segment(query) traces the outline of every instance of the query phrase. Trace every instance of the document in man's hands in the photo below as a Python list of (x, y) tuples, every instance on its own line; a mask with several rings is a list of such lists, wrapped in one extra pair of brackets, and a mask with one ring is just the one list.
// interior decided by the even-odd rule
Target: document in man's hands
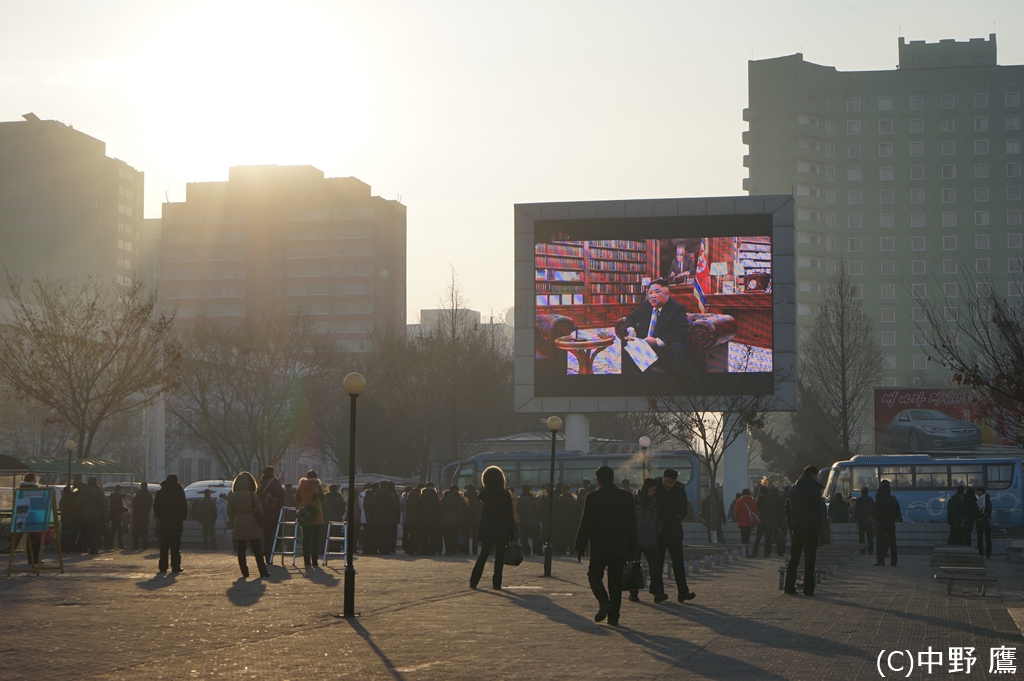
[(645, 341), (641, 339), (630, 339), (624, 343), (626, 350), (642, 373), (659, 359), (653, 348)]

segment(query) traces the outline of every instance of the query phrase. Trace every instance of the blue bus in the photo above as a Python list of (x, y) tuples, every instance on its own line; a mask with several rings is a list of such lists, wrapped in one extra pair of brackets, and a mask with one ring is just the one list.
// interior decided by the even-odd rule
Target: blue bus
[[(513, 487), (519, 492), (523, 484), (529, 484), (536, 491), (549, 482), (551, 451), (520, 451), (516, 452), (484, 452), (447, 465), (442, 469), (440, 481), (442, 490), (455, 483), (462, 490), (469, 482), (480, 488), (481, 475), (486, 466), (497, 465), (505, 472), (508, 487)], [(584, 453), (576, 450), (560, 450), (555, 454), (555, 482), (569, 485), (574, 489), (580, 487), (585, 478), (596, 484), (595, 472), (598, 467), (608, 465), (615, 470), (617, 484), (626, 478), (634, 490), (639, 488), (644, 478), (644, 457), (640, 454), (611, 454), (599, 452)], [(679, 472), (678, 483), (683, 485), (691, 505), (695, 505), (707, 492), (701, 493), (699, 459), (692, 451), (678, 450), (671, 452), (649, 453), (647, 458), (648, 476), (659, 476), (667, 468), (672, 468)], [(696, 517), (691, 515), (687, 520), (692, 520)]]
[(982, 486), (989, 493), (993, 510), (992, 521), (994, 526), (1004, 528), (1024, 526), (1024, 511), (1022, 503), (1021, 459), (1001, 457), (913, 454), (912, 455), (858, 456), (832, 464), (823, 492), (827, 502), (835, 492), (856, 496), (865, 485), (873, 496), (882, 480), (887, 480), (902, 509), (904, 521), (914, 523), (946, 523), (945, 504), (955, 494), (957, 486), (962, 485), (969, 490)]

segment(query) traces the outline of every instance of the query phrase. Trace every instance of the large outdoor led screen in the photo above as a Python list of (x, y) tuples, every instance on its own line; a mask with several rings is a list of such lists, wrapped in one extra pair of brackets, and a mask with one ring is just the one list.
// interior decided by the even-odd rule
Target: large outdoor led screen
[(680, 380), (708, 395), (773, 391), (772, 223), (769, 215), (748, 215), (727, 217), (538, 221), (534, 224), (534, 296), (535, 310), (534, 381), (537, 396), (644, 396), (679, 390)]

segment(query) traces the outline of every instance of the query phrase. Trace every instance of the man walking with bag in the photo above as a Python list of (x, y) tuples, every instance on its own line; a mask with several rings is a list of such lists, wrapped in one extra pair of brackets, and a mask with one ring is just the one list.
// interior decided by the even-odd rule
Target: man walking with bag
[[(590, 562), (588, 572), (590, 586), (599, 603), (599, 609), (594, 619), (598, 622), (607, 619), (610, 625), (618, 627), (622, 596), (622, 574), (627, 558), (634, 554), (637, 540), (637, 529), (633, 498), (630, 493), (615, 486), (613, 469), (603, 465), (596, 472), (599, 488), (586, 496), (583, 513), (575, 541), (575, 549), (580, 563), (589, 543), (590, 549)], [(608, 590), (604, 585), (604, 576), (606, 569), (608, 573)]]

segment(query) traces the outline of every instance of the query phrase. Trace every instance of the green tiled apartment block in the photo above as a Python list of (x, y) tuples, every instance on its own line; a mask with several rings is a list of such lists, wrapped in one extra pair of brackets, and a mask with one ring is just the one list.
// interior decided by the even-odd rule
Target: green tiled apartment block
[(923, 297), (942, 306), (947, 316), (957, 315), (974, 291), (964, 291), (964, 276), (991, 278), (996, 288), (1015, 305), (1024, 304), (1019, 286), (1022, 254), (1021, 95), (1024, 90), (1024, 66), (997, 66), (995, 34), (984, 40), (899, 43), (899, 68), (887, 71), (844, 72), (805, 61), (802, 54), (749, 62), (749, 107), (743, 112), (750, 129), (742, 135), (750, 150), (743, 163), (750, 171), (743, 188), (753, 194), (792, 193), (797, 199), (798, 325), (811, 325), (828, 275), (844, 260), (888, 359), (885, 385), (940, 385), (948, 383), (949, 373), (929, 361), (918, 324)]

